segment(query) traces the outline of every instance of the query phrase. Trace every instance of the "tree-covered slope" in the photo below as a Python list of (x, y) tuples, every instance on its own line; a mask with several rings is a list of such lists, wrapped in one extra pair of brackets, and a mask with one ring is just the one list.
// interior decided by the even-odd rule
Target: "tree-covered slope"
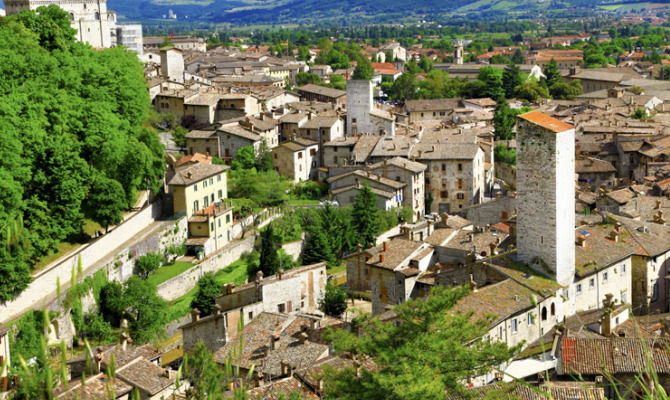
[(0, 300), (8, 300), (25, 288), (30, 279), (29, 274), (36, 260), (55, 249), (58, 243), (81, 234), (84, 218), (88, 217), (103, 226), (119, 223), (121, 212), (135, 202), (137, 191), (149, 188), (157, 190), (164, 170), (161, 145), (156, 134), (142, 127), (148, 115), (150, 103), (142, 66), (135, 55), (120, 48), (99, 51), (74, 41), (74, 31), (70, 26), (68, 14), (56, 6), (39, 9), (40, 14), (29, 11), (0, 19), (0, 145)]
[(343, 0), (336, 2), (328, 0), (139, 0), (109, 0), (108, 7), (115, 10), (123, 17), (133, 19), (149, 19), (160, 18), (172, 9), (180, 19), (186, 17), (190, 20), (244, 24), (269, 23), (283, 24), (296, 22), (317, 24), (327, 22), (351, 23), (360, 22), (402, 22), (412, 19), (454, 14), (486, 15), (490, 16), (508, 12), (531, 14), (536, 11), (545, 10), (558, 10), (579, 7), (594, 8), (599, 2), (587, 0), (418, 0), (409, 2), (402, 0), (375, 1), (371, 0)]

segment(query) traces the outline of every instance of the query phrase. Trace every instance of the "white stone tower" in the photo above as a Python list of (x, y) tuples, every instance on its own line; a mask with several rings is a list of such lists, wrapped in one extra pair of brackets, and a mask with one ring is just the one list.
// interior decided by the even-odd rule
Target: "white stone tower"
[(575, 191), (574, 141), (575, 135), (573, 126), (537, 111), (533, 111), (519, 116), (517, 123), (517, 252), (519, 260), (540, 272), (554, 278), (558, 284), (565, 287), (573, 282), (575, 259), (575, 239), (574, 235), (575, 215), (574, 197)]
[(34, 10), (41, 6), (48, 6), (53, 4), (58, 6), (70, 14), (71, 18), (71, 27), (77, 30), (77, 40), (88, 43), (93, 47), (98, 48), (106, 48), (111, 46), (111, 30), (116, 24), (116, 13), (112, 11), (108, 11), (106, 5), (106, 0), (4, 0), (7, 15), (14, 14), (27, 9)]
[(454, 46), (454, 61), (455, 63), (460, 65), (464, 63), (464, 47), (466, 44), (465, 40), (459, 39), (457, 40), (452, 41), (452, 45)]
[(373, 87), (371, 81), (367, 80), (359, 80), (351, 79), (346, 82), (346, 96), (347, 118), (347, 129), (350, 134), (355, 135), (368, 131), (368, 124), (369, 116), (373, 109)]
[(160, 48), (161, 66), (161, 75), (171, 81), (183, 83), (184, 81), (184, 62), (182, 50), (172, 47), (166, 47), (161, 49)]

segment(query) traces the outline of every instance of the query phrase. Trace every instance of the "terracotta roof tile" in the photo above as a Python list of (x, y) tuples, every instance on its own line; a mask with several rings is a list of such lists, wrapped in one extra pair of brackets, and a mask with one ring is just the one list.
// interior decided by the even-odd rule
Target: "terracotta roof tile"
[(559, 133), (567, 130), (574, 129), (574, 126), (549, 116), (541, 112), (537, 111), (532, 111), (527, 113), (519, 115), (518, 117), (527, 121), (543, 127), (556, 133)]

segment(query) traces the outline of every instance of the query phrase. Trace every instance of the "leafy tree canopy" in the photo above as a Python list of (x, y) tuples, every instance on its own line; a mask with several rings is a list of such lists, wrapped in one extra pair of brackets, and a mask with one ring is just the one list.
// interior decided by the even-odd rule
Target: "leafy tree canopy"
[(43, 255), (55, 250), (58, 243), (68, 238), (81, 234), (85, 213), (104, 227), (118, 222), (120, 210), (133, 205), (138, 190), (152, 189), (157, 192), (164, 172), (163, 149), (157, 135), (142, 126), (149, 114), (150, 103), (142, 66), (134, 53), (118, 48), (95, 51), (85, 44), (75, 41), (68, 14), (56, 5), (1, 18), (0, 23), (0, 123), (3, 134), (3, 144), (0, 148), (0, 178), (4, 184), (0, 196), (0, 241), (5, 244), (0, 249), (0, 301), (9, 300), (25, 288), (29, 281), (30, 265)]

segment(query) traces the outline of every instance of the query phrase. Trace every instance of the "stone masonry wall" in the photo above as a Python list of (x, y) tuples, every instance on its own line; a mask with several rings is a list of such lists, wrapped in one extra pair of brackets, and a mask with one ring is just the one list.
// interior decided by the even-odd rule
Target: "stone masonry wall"
[(55, 297), (58, 277), (63, 285), (63, 290), (67, 290), (65, 286), (70, 280), (72, 268), (76, 268), (78, 259), (81, 258), (85, 277), (94, 274), (100, 267), (98, 263), (107, 253), (133, 237), (152, 224), (160, 217), (162, 204), (159, 200), (152, 204), (125, 221), (106, 234), (94, 240), (81, 248), (66, 259), (51, 268), (41, 271), (33, 276), (33, 282), (15, 299), (4, 304), (0, 305), (0, 322), (7, 322), (23, 314), (29, 309), (44, 306), (50, 297)]

